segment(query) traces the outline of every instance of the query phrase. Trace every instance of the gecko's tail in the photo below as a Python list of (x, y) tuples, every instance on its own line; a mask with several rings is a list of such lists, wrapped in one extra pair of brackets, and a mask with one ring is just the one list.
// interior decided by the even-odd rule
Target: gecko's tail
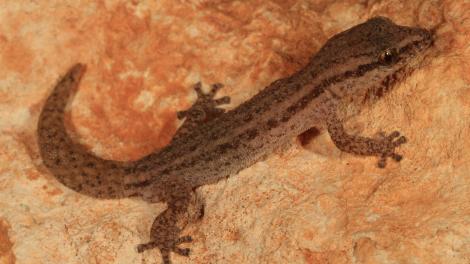
[(95, 197), (107, 199), (108, 198), (117, 198), (135, 195), (125, 184), (133, 167), (132, 162), (122, 162), (102, 159), (90, 153), (81, 145), (73, 141), (67, 133), (64, 122), (64, 113), (68, 102), (75, 92), (86, 69), (85, 65), (81, 64), (76, 64), (63, 76), (47, 99), (39, 117), (37, 133), (40, 152), (42, 158), (45, 165), (62, 184), (78, 192)]

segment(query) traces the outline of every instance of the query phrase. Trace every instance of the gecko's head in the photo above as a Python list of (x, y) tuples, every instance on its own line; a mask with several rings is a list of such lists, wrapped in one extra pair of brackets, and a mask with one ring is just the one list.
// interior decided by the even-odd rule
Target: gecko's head
[(433, 33), (426, 29), (413, 27), (400, 26), (392, 22), (390, 19), (382, 17), (375, 17), (363, 23), (353, 27), (335, 36), (328, 41), (322, 49), (329, 58), (323, 58), (323, 61), (328, 61), (329, 67), (339, 67), (342, 74), (348, 76), (349, 81), (353, 81), (357, 85), (349, 85), (349, 87), (361, 87), (361, 90), (350, 91), (350, 93), (359, 96), (364, 96), (368, 98), (381, 96), (392, 87), (395, 82), (401, 79), (411, 71), (416, 68), (423, 58), (426, 50), (433, 44)]

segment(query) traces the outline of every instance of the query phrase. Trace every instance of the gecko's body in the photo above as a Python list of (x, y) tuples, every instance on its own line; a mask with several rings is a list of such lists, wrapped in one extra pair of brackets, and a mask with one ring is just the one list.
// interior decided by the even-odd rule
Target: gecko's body
[(85, 69), (83, 65), (77, 64), (59, 82), (45, 104), (38, 123), (38, 137), (41, 154), (45, 164), (63, 184), (79, 192), (99, 198), (114, 198), (138, 196), (150, 202), (168, 201), (168, 209), (157, 218), (152, 227), (150, 243), (138, 246), (140, 251), (156, 247), (160, 248), (165, 263), (170, 263), (168, 254), (172, 251), (185, 256), (189, 253), (189, 249), (180, 249), (177, 244), (190, 241), (189, 237), (177, 238), (182, 228), (178, 223), (188, 207), (192, 190), (200, 186), (213, 183), (232, 175), (264, 158), (275, 150), (289, 144), (293, 138), (312, 127), (327, 129), (338, 148), (347, 152), (362, 155), (372, 155), (380, 157), (379, 166), (384, 167), (387, 156), (399, 161), (402, 157), (396, 154), (393, 149), (406, 141), (396, 132), (376, 138), (368, 138), (346, 134), (341, 123), (343, 116), (337, 117), (343, 109), (359, 109), (366, 103), (380, 97), (417, 66), (422, 59), (423, 53), (432, 43), (432, 34), (424, 29), (399, 26), (384, 18), (378, 17), (354, 27), (331, 38), (303, 69), (289, 77), (275, 81), (251, 99), (232, 110), (225, 112), (216, 106), (228, 102), (228, 98), (212, 99), (220, 85), (214, 85), (211, 92), (205, 95), (197, 85), (198, 100), (191, 109), (180, 113), (179, 118), (187, 117), (184, 123), (168, 146), (139, 160), (130, 162), (120, 162), (101, 159), (88, 152), (67, 135), (63, 120), (64, 110)]

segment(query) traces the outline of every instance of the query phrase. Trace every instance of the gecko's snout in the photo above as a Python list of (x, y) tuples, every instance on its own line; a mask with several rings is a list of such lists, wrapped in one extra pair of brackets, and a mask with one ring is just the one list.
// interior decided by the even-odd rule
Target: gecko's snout
[(435, 31), (422, 28), (412, 28), (410, 34), (411, 32), (412, 39), (411, 37), (412, 45), (414, 46), (412, 50), (414, 50), (413, 54), (416, 54), (421, 52), (427, 49), (431, 46), (433, 45), (435, 36)]
[(433, 45), (435, 37), (436, 28), (433, 28), (429, 30), (427, 29), (420, 28), (420, 34), (422, 37), (423, 48), (426, 48)]

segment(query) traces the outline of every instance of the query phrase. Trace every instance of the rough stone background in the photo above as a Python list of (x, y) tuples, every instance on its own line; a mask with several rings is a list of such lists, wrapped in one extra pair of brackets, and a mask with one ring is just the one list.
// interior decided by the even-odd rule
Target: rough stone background
[(110, 1), (51, 1), (1, 0), (0, 5), (0, 263), (161, 263), (158, 249), (138, 255), (134, 245), (147, 241), (152, 220), (165, 208), (164, 204), (150, 204), (132, 199), (101, 201), (76, 193), (64, 187), (41, 165), (35, 136), (36, 124), (41, 106), (58, 79), (73, 63), (82, 62), (88, 66), (82, 85), (70, 108), (69, 132), (99, 156), (122, 160), (136, 159), (166, 144), (178, 126), (175, 111), (187, 108), (196, 97), (190, 86), (200, 80), (204, 83), (222, 82), (227, 85), (220, 94), (232, 96), (231, 108), (248, 99), (272, 81), (290, 74), (303, 67), (309, 58), (330, 36), (376, 15), (388, 16), (399, 24), (438, 28), (435, 55), (383, 100), (350, 122), (349, 129), (370, 135), (380, 130), (400, 130), (411, 140), (399, 150), (406, 158), (399, 164), (391, 162), (385, 170), (376, 169), (376, 160), (339, 153), (324, 132), (304, 146), (294, 139), (290, 151), (278, 153), (231, 178), (198, 190), (206, 202), (205, 218), (187, 228), (184, 233), (194, 237), (190, 259), (173, 255), (174, 263), (433, 263), (469, 264), (470, 257), (470, 2), (463, 0), (374, 1), (356, 0), (339, 1), (317, 0), (255, 0), (243, 1), (209, 0)]

